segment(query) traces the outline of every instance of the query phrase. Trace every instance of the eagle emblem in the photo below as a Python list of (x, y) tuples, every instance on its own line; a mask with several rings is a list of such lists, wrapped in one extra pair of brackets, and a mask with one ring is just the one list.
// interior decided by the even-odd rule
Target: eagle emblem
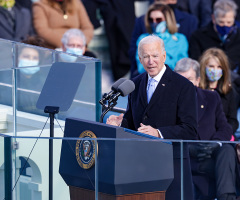
[(77, 161), (82, 168), (87, 169), (91, 168), (94, 164), (95, 163), (96, 147), (95, 140), (91, 140), (92, 138), (96, 138), (95, 134), (91, 131), (87, 130), (87, 131), (82, 132), (79, 137), (79, 139), (76, 143), (76, 157)]

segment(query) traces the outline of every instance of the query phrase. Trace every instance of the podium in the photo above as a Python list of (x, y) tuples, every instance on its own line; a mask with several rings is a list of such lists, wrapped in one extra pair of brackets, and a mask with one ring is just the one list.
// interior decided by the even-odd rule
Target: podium
[[(62, 144), (59, 172), (62, 177), (70, 189), (70, 196), (71, 200), (81, 199), (88, 200), (95, 200), (95, 158), (97, 158), (98, 182), (98, 199), (103, 200), (144, 200), (148, 199), (161, 200), (165, 200), (165, 192), (171, 183), (174, 177), (173, 172), (173, 153), (172, 144), (163, 140), (141, 133), (126, 129), (96, 122), (71, 118), (67, 118), (65, 126), (64, 137)], [(81, 140), (71, 139), (81, 136)], [(98, 138), (96, 146), (96, 141), (89, 138)], [(156, 138), (156, 141), (151, 140)]]

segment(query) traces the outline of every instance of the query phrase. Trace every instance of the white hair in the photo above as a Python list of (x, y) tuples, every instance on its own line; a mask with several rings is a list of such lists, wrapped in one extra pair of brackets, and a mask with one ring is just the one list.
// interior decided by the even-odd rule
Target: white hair
[(227, 12), (232, 12), (230, 11), (234, 12), (234, 16), (236, 17), (238, 7), (234, 1), (230, 0), (217, 0), (214, 5), (213, 9), (213, 13), (215, 18), (222, 17), (224, 17), (225, 16)]
[(72, 37), (78, 37), (82, 39), (84, 47), (86, 44), (86, 38), (82, 31), (78, 29), (73, 29), (75, 28), (71, 29), (70, 29), (65, 32), (61, 40), (61, 41), (65, 47), (68, 43), (68, 40)]
[(165, 49), (163, 40), (159, 37), (153, 34), (151, 35), (150, 35), (146, 37), (145, 37), (139, 42), (138, 47), (138, 54), (141, 58), (142, 56), (142, 47), (144, 44), (155, 43), (159, 43), (163, 54), (164, 52), (165, 54)]

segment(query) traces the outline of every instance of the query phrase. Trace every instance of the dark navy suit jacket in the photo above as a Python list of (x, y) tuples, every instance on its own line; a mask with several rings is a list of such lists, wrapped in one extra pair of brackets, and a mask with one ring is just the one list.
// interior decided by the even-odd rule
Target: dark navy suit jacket
[[(135, 86), (135, 90), (128, 96), (128, 105), (122, 125), (133, 130), (137, 130), (141, 123), (146, 125), (150, 125), (155, 128), (159, 129), (165, 140), (166, 139), (175, 139), (192, 140), (197, 139), (197, 123), (196, 90), (192, 83), (183, 77), (174, 72), (167, 66), (167, 68), (160, 81), (148, 105), (147, 96), (146, 89), (148, 80), (148, 76), (146, 72), (133, 79)], [(174, 163), (174, 180), (166, 192), (166, 200), (175, 199), (180, 199), (180, 158), (180, 147), (179, 143), (173, 143)], [(187, 145), (184, 145), (183, 153), (184, 158), (184, 199), (193, 199), (191, 173)]]
[(197, 130), (199, 137), (200, 140), (211, 140), (230, 141), (233, 131), (232, 133), (232, 128), (230, 124), (228, 123), (225, 115), (220, 97), (217, 92), (213, 91), (203, 90), (199, 88), (197, 88), (198, 112), (198, 126)]

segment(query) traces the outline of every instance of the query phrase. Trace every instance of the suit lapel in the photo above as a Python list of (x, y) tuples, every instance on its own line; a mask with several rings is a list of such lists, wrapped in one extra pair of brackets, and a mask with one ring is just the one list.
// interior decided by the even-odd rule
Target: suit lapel
[(147, 101), (147, 94), (146, 90), (148, 79), (148, 77), (147, 72), (143, 77), (143, 78), (140, 83), (139, 89), (139, 93), (140, 99), (143, 105), (146, 106), (148, 104)]

